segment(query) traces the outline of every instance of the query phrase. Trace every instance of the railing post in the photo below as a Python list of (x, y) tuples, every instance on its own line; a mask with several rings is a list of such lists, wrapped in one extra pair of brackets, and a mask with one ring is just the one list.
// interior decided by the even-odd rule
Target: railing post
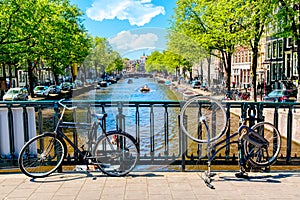
[(154, 138), (155, 140), (154, 135), (154, 118), (153, 105), (151, 105), (150, 110), (150, 150), (151, 162), (153, 162), (154, 158), (154, 152), (155, 150), (154, 145), (155, 145)]
[(10, 151), (12, 162), (13, 164), (15, 160), (15, 148), (14, 139), (15, 141), (14, 136), (14, 132), (13, 123), (14, 125), (13, 116), (11, 104), (8, 104), (8, 121), (9, 135), (10, 147)]
[(165, 103), (164, 105), (165, 110), (164, 115), (164, 139), (165, 145), (164, 143), (165, 147), (164, 146), (165, 150), (164, 153), (165, 159), (166, 161), (169, 154), (169, 120), (168, 111), (168, 107)]
[(286, 158), (286, 162), (289, 163), (290, 163), (291, 159), (291, 155), (292, 139), (292, 125), (293, 121), (292, 106), (289, 106), (288, 116), (287, 123), (287, 141)]
[[(179, 136), (179, 140), (180, 146), (179, 148), (180, 152), (179, 152), (181, 155), (181, 171), (184, 172), (186, 168), (185, 165), (185, 156), (187, 152), (187, 147), (186, 149), (187, 143), (186, 145), (187, 138), (186, 134), (184, 134), (181, 128), (180, 123), (180, 115), (178, 115), (178, 124)], [(184, 117), (184, 119), (183, 123), (186, 124), (187, 122), (186, 117)]]
[(23, 105), (23, 118), (24, 134), (24, 142), (25, 142), (29, 141), (29, 137), (28, 124), (28, 115), (26, 107), (26, 105)]
[(273, 120), (273, 124), (278, 130), (278, 106), (275, 107), (274, 116), (273, 114), (274, 118)]
[(38, 133), (39, 135), (43, 133), (43, 124), (42, 109), (40, 104), (38, 107)]
[(123, 107), (121, 102), (118, 102), (118, 113), (116, 117), (117, 129), (117, 130), (121, 130), (125, 131), (125, 116), (123, 114)]
[(265, 121), (265, 117), (263, 115), (263, 109), (264, 107), (262, 103), (259, 103), (258, 106), (257, 121), (258, 122), (260, 122)]
[(136, 127), (136, 139), (139, 145), (140, 145), (140, 117), (139, 108), (139, 104), (136, 104), (136, 114), (135, 112), (136, 117), (135, 121)]
[(226, 145), (225, 154), (226, 160), (230, 159), (229, 158), (230, 150), (230, 144), (229, 146), (230, 140), (228, 139), (230, 135), (230, 103), (226, 103), (226, 118), (228, 121), (228, 125), (229, 123), (228, 129), (226, 131), (226, 139), (227, 137), (226, 141), (227, 147)]

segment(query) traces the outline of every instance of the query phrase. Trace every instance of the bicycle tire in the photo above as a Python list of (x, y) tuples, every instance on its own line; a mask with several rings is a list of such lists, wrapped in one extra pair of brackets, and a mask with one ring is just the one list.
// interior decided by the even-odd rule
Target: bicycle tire
[(255, 146), (248, 141), (244, 139), (244, 152), (246, 157), (249, 161), (252, 164), (258, 167), (266, 167), (271, 165), (275, 163), (279, 154), (281, 146), (281, 137), (280, 133), (276, 127), (272, 124), (268, 122), (260, 122), (251, 127), (251, 129), (258, 133), (266, 139), (269, 143), (267, 147), (259, 147)]
[[(224, 134), (228, 127), (228, 121), (226, 115), (225, 109), (218, 101), (213, 98), (209, 96), (205, 97), (206, 96), (197, 96), (188, 100), (183, 106), (180, 113), (180, 127), (183, 132), (191, 139), (196, 142), (201, 143), (208, 143), (208, 141), (213, 142), (220, 138)], [(207, 126), (203, 125), (201, 121), (204, 116)], [(207, 134), (209, 130), (209, 135)]]
[(20, 170), (26, 175), (30, 177), (36, 178), (40, 178), (45, 177), (49, 175), (55, 171), (61, 164), (63, 160), (66, 155), (66, 145), (63, 140), (58, 139), (54, 133), (49, 132), (39, 135), (33, 138), (26, 143), (21, 150), (18, 160)]
[(124, 176), (133, 170), (136, 165), (137, 161), (139, 157), (139, 148), (137, 142), (134, 137), (123, 131), (119, 131), (110, 131), (102, 135), (98, 140), (94, 148), (93, 152), (93, 156), (96, 160), (96, 164), (103, 173), (107, 175), (117, 177)]

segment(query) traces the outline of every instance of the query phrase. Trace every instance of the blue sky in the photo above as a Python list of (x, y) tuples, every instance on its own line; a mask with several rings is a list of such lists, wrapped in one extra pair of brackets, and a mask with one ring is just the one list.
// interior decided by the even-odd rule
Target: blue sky
[(170, 20), (176, 5), (176, 0), (71, 0), (71, 3), (76, 4), (84, 13), (84, 24), (89, 33), (94, 36), (104, 37), (108, 39), (113, 48), (121, 54), (121, 56), (136, 59), (144, 53), (147, 54), (154, 50), (161, 50), (165, 49), (165, 41), (166, 29), (170, 27)]

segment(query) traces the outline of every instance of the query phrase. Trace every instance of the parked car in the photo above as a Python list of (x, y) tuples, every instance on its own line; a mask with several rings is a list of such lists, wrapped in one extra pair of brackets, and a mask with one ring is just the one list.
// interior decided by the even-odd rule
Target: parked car
[(12, 88), (8, 90), (3, 97), (3, 100), (6, 101), (15, 101), (20, 100), (24, 101), (28, 100), (28, 98), (29, 94), (27, 89), (25, 88)]
[(49, 90), (48, 86), (36, 86), (33, 91), (34, 91), (34, 96), (39, 96), (44, 97), (49, 95)]
[(201, 86), (201, 82), (196, 80), (192, 81), (192, 88), (196, 89), (194, 88), (200, 88)]
[(82, 87), (83, 85), (82, 81), (80, 80), (75, 80), (74, 82), (77, 87)]
[(208, 83), (204, 82), (203, 82), (200, 87), (201, 90), (208, 91)]
[(281, 84), (285, 87), (280, 89), (292, 90), (293, 94), (296, 96), (298, 92), (298, 90), (297, 86), (292, 83), (294, 82), (288, 81), (281, 81)]
[(52, 94), (59, 94), (61, 91), (61, 87), (58, 85), (53, 85), (49, 86), (49, 93)]
[(296, 100), (296, 96), (293, 90), (288, 90), (276, 89), (271, 92), (263, 98), (264, 101), (281, 102), (295, 102)]
[(72, 88), (73, 87), (71, 83), (69, 82), (63, 82), (63, 84), (62, 82), (60, 86), (62, 91), (70, 91)]

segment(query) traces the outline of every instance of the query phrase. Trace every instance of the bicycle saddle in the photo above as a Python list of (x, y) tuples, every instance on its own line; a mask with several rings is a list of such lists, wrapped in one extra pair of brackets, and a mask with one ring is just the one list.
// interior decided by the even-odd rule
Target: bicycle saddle
[(249, 127), (245, 125), (241, 125), (238, 130), (240, 137), (239, 139), (241, 139), (245, 140), (258, 147), (268, 146), (269, 144), (269, 143), (263, 136), (256, 132), (252, 129)]
[(92, 116), (97, 118), (99, 120), (103, 119), (103, 118), (107, 117), (107, 113), (93, 113)]

